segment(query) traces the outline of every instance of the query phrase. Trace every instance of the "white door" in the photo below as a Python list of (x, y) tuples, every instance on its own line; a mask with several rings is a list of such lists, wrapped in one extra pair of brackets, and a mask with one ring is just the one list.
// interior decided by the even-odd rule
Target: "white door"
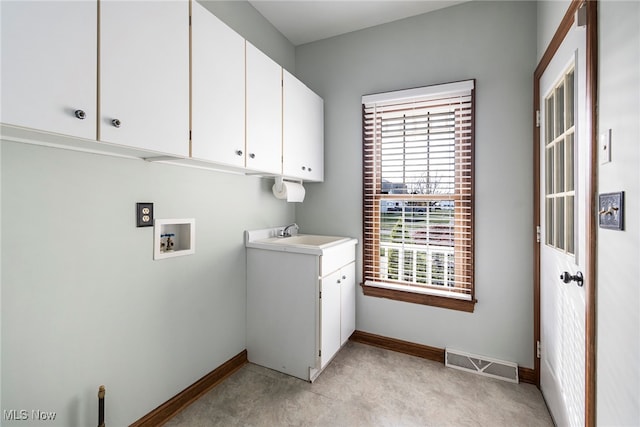
[(192, 4), (192, 67), (191, 71), (192, 85), (192, 157), (200, 159), (210, 160), (242, 168), (245, 164), (245, 40), (195, 0)]
[(1, 77), (1, 95), (0, 120), (4, 123), (89, 139), (96, 140), (97, 106), (96, 88), (97, 64), (97, 1), (61, 2), (3, 1), (1, 5), (1, 49), (2, 54)]
[(323, 181), (324, 126), (324, 104), (321, 98), (290, 73), (283, 70), (283, 175), (294, 178), (299, 178), (310, 181)]
[(102, 0), (100, 4), (100, 109), (99, 138), (102, 141), (182, 156), (189, 156), (189, 2), (185, 0), (171, 1), (130, 1)]
[(340, 307), (341, 293), (340, 283), (341, 279), (341, 272), (337, 271), (321, 279), (321, 286), (320, 312), (321, 362), (321, 368), (324, 368), (340, 348), (341, 344), (340, 334), (341, 332), (340, 321), (341, 311)]
[(541, 389), (557, 426), (584, 426), (585, 417), (585, 291), (577, 277), (585, 269), (586, 241), (587, 162), (590, 143), (586, 130), (586, 30), (574, 25), (546, 69), (540, 80), (541, 119), (540, 128), (540, 213), (541, 223), (540, 256), (540, 338), (541, 349), (540, 374)]
[(282, 67), (247, 41), (246, 48), (246, 167), (253, 170), (276, 174), (281, 174), (282, 168)]
[(341, 332), (341, 346), (344, 345), (355, 330), (355, 324), (356, 318), (355, 314), (356, 294), (355, 262), (354, 261), (340, 270), (341, 308), (340, 322)]

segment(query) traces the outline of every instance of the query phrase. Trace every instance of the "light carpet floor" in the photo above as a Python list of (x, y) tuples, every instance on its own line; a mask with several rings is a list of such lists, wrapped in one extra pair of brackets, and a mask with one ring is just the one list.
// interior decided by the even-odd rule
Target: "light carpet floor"
[(242, 426), (345, 426), (491, 426), (554, 426), (539, 390), (534, 385), (509, 383), (445, 367), (443, 364), (354, 342), (348, 342), (313, 384), (252, 364), (246, 365), (167, 423), (167, 427)]

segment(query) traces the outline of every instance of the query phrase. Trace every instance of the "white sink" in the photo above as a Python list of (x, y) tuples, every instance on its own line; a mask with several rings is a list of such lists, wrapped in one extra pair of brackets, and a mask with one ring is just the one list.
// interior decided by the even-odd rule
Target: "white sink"
[(278, 237), (261, 240), (261, 242), (279, 245), (286, 245), (322, 247), (332, 246), (348, 240), (350, 238), (333, 236), (315, 235), (294, 235), (296, 236), (284, 237)]
[(258, 235), (247, 232), (246, 247), (278, 251), (303, 253), (321, 255), (325, 249), (351, 241), (355, 244), (356, 240), (349, 237), (304, 234), (300, 234), (288, 237), (266, 237), (263, 235)]

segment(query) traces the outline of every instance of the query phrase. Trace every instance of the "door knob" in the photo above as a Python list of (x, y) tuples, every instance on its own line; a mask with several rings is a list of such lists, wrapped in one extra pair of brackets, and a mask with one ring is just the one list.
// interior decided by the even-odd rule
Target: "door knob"
[(578, 286), (582, 287), (584, 283), (584, 280), (582, 272), (578, 271), (575, 275), (571, 275), (567, 272), (566, 271), (561, 274), (560, 279), (566, 284), (570, 283), (571, 281), (575, 281)]

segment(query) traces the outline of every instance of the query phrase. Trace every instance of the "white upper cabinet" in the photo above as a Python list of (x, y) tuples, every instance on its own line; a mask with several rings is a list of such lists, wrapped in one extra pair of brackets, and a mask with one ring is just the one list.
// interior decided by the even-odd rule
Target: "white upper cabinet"
[(97, 1), (61, 2), (2, 1), (1, 8), (1, 100), (0, 121), (4, 123), (88, 139), (96, 139), (97, 108), (96, 93), (97, 65)]
[(102, 0), (100, 4), (100, 66), (99, 91), (100, 103), (99, 140), (134, 147), (183, 156), (189, 156), (189, 2), (185, 0), (177, 1), (130, 1)]
[(282, 175), (307, 181), (323, 181), (323, 100), (292, 75), (195, 1), (183, 0), (123, 1), (119, 0), (49, 1), (25, 1), (0, 1), (1, 37), (1, 101), (0, 118), (4, 138), (28, 139), (34, 142), (110, 154), (147, 158), (173, 156), (179, 161), (203, 165), (210, 163), (263, 176)]
[(283, 176), (298, 178), (311, 181), (323, 181), (324, 166), (323, 162), (324, 148), (324, 105), (322, 99), (286, 70), (283, 73)]
[(250, 43), (246, 41), (246, 169), (275, 174), (281, 174), (282, 166), (282, 67), (276, 63)]
[(194, 1), (192, 5), (192, 66), (191, 70), (192, 80), (192, 149), (191, 153), (193, 158), (213, 161), (242, 168), (245, 166), (245, 40), (202, 6)]

